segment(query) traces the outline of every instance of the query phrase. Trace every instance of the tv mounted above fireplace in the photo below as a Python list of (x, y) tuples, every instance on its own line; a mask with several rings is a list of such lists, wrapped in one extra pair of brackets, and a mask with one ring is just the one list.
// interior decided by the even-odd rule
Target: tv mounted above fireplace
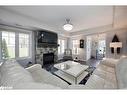
[(51, 32), (47, 31), (41, 31), (43, 30), (39, 31), (38, 32), (37, 36), (38, 40), (37, 39), (39, 45), (40, 44), (45, 44), (43, 43), (50, 44), (57, 44), (57, 41), (58, 37), (56, 33)]

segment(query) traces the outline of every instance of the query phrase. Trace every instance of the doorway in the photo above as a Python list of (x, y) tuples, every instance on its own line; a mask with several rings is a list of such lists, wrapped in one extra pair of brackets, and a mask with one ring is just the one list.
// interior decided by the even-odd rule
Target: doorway
[(101, 34), (97, 34), (93, 35), (87, 37), (87, 50), (86, 48), (87, 52), (87, 60), (91, 58), (93, 58), (99, 60), (103, 59), (106, 55), (106, 37), (105, 33)]
[(98, 59), (103, 59), (106, 55), (106, 40), (102, 39), (103, 40), (99, 40), (98, 43), (97, 58)]

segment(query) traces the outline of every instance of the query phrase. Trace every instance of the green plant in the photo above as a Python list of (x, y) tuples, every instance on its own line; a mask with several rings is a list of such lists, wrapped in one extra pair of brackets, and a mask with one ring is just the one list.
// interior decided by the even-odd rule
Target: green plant
[(2, 39), (2, 58), (4, 59), (8, 59), (9, 57), (8, 51), (7, 44), (5, 39)]

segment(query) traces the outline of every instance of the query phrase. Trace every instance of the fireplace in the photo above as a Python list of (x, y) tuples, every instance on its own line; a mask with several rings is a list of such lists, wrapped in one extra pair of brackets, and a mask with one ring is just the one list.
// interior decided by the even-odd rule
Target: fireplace
[(35, 42), (36, 47), (35, 51), (36, 49), (35, 54), (35, 61), (37, 64), (41, 64), (43, 68), (43, 65), (47, 65), (53, 63), (57, 63), (58, 59), (58, 45), (57, 43), (58, 37), (57, 33), (55, 33), (47, 31), (41, 30), (36, 31), (38, 32), (33, 32), (36, 34), (34, 34), (36, 39)]
[(47, 54), (43, 54), (43, 65), (52, 64), (54, 63), (54, 53), (45, 53)]

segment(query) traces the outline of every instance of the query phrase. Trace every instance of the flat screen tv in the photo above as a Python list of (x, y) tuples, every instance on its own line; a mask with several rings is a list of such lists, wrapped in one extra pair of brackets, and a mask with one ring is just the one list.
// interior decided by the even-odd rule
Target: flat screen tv
[(46, 31), (38, 31), (37, 38), (38, 36), (38, 44), (44, 43), (51, 44), (57, 44), (57, 40), (58, 38), (57, 34), (52, 32)]

